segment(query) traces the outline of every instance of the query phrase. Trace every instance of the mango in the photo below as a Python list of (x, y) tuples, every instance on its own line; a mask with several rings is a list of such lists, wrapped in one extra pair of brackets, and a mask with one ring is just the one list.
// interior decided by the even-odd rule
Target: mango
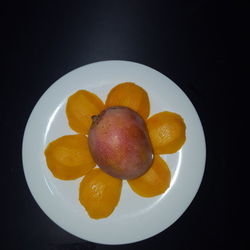
[(104, 110), (98, 115), (93, 117), (93, 122), (89, 130), (88, 139), (89, 148), (93, 158), (99, 167), (105, 172), (114, 177), (122, 179), (133, 179), (138, 177), (145, 173), (148, 170), (152, 163), (153, 157), (153, 152), (150, 140), (145, 122), (139, 114), (130, 108), (122, 106), (113, 106)]
[(89, 151), (88, 146), (88, 140), (86, 136), (79, 134), (69, 135), (63, 136), (49, 143), (44, 153), (45, 155), (48, 168), (49, 168), (54, 176), (62, 180), (73, 180), (87, 174), (92, 168), (96, 165)]
[(79, 90), (69, 97), (67, 102), (66, 109), (66, 113), (68, 120), (69, 125), (71, 129), (78, 133), (86, 135), (87, 134), (92, 122), (91, 117), (97, 113), (99, 113), (104, 109), (104, 105), (102, 101), (99, 97), (92, 93), (86, 90)]
[(106, 107), (117, 106), (125, 106), (130, 108), (135, 111), (139, 114), (145, 119), (147, 119), (149, 115), (150, 111), (150, 103), (148, 94), (143, 88), (136, 84), (132, 82), (124, 82), (117, 85), (111, 89), (107, 97), (105, 104)]
[(155, 155), (151, 168), (143, 175), (137, 178), (132, 180), (128, 180), (128, 183), (134, 192), (143, 197), (153, 197), (159, 195), (163, 193), (169, 188), (170, 184), (171, 177), (171, 173), (166, 162), (158, 155)]
[(150, 138), (154, 149), (154, 154), (171, 154), (176, 152), (182, 147), (186, 140), (186, 126), (184, 121), (182, 117), (178, 114), (171, 112), (165, 111), (156, 114), (150, 117), (146, 122), (149, 133)]
[(94, 219), (99, 219), (108, 217), (114, 210), (118, 204), (120, 197), (122, 185), (122, 180), (113, 177), (107, 174), (99, 168), (94, 168), (84, 177), (80, 184), (79, 191), (79, 199), (80, 203), (84, 206), (90, 217)]

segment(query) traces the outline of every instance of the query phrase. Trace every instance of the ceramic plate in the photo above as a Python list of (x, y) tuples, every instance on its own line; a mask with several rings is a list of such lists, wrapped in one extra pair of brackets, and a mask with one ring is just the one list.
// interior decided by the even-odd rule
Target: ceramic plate
[[(197, 192), (203, 176), (206, 154), (204, 134), (200, 120), (196, 111), (191, 102), (181, 89), (168, 78), (154, 69), (137, 63), (125, 61), (103, 61), (81, 67), (65, 75), (54, 83), (43, 95), (34, 108), (27, 123), (23, 140), (23, 164), (26, 180), (33, 196), (43, 211), (58, 225), (73, 235), (92, 242), (107, 244), (121, 244), (130, 243), (142, 240), (157, 234), (167, 228), (179, 218), (188, 207)], [(75, 133), (69, 127), (66, 119), (65, 108), (68, 97), (79, 89), (85, 89), (96, 94), (104, 101), (110, 89), (119, 83), (127, 81), (134, 82), (142, 87), (148, 92), (151, 104), (151, 110), (150, 115), (166, 110), (178, 113), (183, 117), (187, 128), (186, 133), (187, 139), (181, 150), (174, 154), (162, 156), (170, 168), (172, 177), (170, 188), (162, 195), (151, 198), (143, 198), (137, 195), (131, 190), (126, 181), (124, 181), (120, 201), (112, 215), (107, 218), (99, 220), (91, 219), (78, 200), (78, 191), (81, 178), (73, 181), (64, 181), (54, 178), (46, 165), (44, 150), (49, 142), (61, 136)]]

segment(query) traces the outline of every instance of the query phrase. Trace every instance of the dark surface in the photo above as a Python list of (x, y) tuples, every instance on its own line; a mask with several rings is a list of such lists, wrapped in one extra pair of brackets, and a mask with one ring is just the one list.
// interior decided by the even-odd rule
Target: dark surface
[[(1, 130), (3, 135), (2, 148), (3, 157), (1, 178), (2, 194), (2, 215), (1, 236), (4, 249), (68, 250), (145, 249), (225, 249), (234, 237), (233, 219), (235, 212), (231, 205), (230, 197), (235, 193), (229, 188), (233, 186), (230, 156), (231, 148), (228, 137), (228, 121), (227, 106), (232, 78), (232, 69), (230, 65), (231, 54), (226, 35), (230, 25), (228, 21), (228, 3), (221, 1), (219, 6), (217, 2), (202, 0), (190, 1), (163, 1), (136, 1), (47, 1), (24, 3), (24, 1), (12, 1), (1, 8), (2, 42), (3, 83), (1, 81)], [(197, 110), (203, 125), (207, 143), (207, 158), (204, 178), (196, 197), (181, 218), (168, 229), (149, 239), (133, 244), (117, 246), (100, 245), (84, 241), (66, 232), (51, 221), (37, 205), (28, 188), (24, 177), (21, 154), (23, 132), (29, 116), (35, 104), (47, 88), (63, 75), (76, 68), (92, 62), (111, 59), (128, 60), (144, 64), (161, 72), (174, 81), (189, 97)], [(239, 250), (244, 241), (242, 237), (237, 243)]]

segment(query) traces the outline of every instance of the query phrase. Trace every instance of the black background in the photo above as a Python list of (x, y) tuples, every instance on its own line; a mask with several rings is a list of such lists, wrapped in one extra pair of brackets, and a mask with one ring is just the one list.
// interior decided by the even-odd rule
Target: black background
[[(229, 3), (225, 1), (194, 0), (188, 1), (107, 1), (10, 1), (1, 8), (2, 43), (1, 47), (3, 76), (1, 84), (1, 102), (2, 160), (1, 173), (2, 215), (1, 236), (4, 249), (94, 250), (123, 249), (226, 249), (235, 237), (233, 223), (235, 212), (232, 205), (232, 197), (236, 193), (231, 189), (235, 184), (233, 179), (230, 141), (235, 140), (228, 136), (228, 103), (233, 75), (233, 69), (230, 62), (233, 53), (228, 42), (228, 31), (235, 27), (230, 20), (231, 13)], [(114, 59), (135, 61), (151, 67), (163, 73), (176, 83), (192, 101), (200, 117), (205, 133), (207, 149), (206, 167), (203, 181), (197, 195), (187, 210), (179, 220), (163, 232), (149, 239), (137, 243), (117, 246), (100, 245), (79, 239), (61, 229), (48, 218), (35, 202), (27, 186), (24, 176), (22, 164), (21, 151), (23, 134), (27, 120), (35, 104), (48, 87), (59, 78), (75, 68), (94, 62)], [(242, 247), (245, 239), (242, 237), (237, 243), (237, 250)]]

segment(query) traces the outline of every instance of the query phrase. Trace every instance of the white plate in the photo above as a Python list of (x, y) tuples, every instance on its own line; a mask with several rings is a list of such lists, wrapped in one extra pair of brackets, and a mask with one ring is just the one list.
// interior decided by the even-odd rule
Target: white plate
[[(43, 95), (34, 108), (27, 123), (23, 140), (23, 164), (26, 180), (33, 196), (43, 211), (58, 225), (75, 236), (94, 242), (106, 244), (121, 244), (130, 243), (142, 240), (157, 234), (167, 228), (178, 219), (187, 208), (194, 197), (200, 185), (204, 171), (206, 154), (204, 134), (201, 123), (193, 105), (183, 91), (168, 78), (154, 69), (137, 63), (125, 61), (103, 61), (81, 67), (67, 74), (54, 83)], [(149, 94), (151, 105), (151, 115), (166, 110), (178, 113), (184, 118), (187, 129), (187, 139), (181, 150), (174, 154), (162, 156), (168, 164), (172, 174), (171, 187), (162, 195), (151, 198), (143, 198), (132, 192), (126, 181), (124, 181), (120, 201), (112, 215), (105, 219), (95, 220), (89, 218), (84, 208), (78, 201), (78, 189), (81, 178), (74, 181), (62, 181), (53, 177), (46, 165), (44, 154), (44, 150), (48, 143), (61, 136), (75, 133), (68, 127), (65, 111), (65, 105), (68, 97), (79, 89), (86, 89), (96, 94), (104, 101), (110, 89), (117, 84), (126, 81), (132, 81), (143, 87)]]

